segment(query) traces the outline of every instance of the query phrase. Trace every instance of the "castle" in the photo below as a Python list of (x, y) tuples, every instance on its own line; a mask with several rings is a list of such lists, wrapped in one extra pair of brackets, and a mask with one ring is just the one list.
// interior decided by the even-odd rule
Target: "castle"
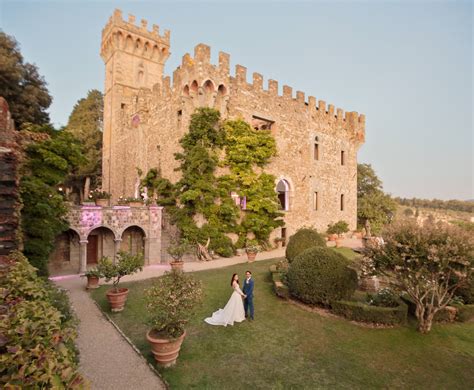
[(210, 48), (203, 44), (196, 45), (193, 56), (184, 54), (181, 65), (173, 73), (172, 80), (164, 74), (164, 66), (170, 54), (170, 32), (166, 31), (161, 36), (157, 24), (149, 32), (146, 19), (138, 27), (132, 14), (124, 21), (121, 10), (115, 10), (102, 32), (101, 56), (105, 64), (103, 153), (103, 188), (116, 199), (120, 196), (133, 196), (136, 190), (137, 168), (145, 172), (154, 167), (160, 168), (163, 176), (173, 181), (177, 181), (179, 173), (174, 170), (178, 166), (173, 154), (180, 149), (179, 141), (188, 129), (190, 116), (197, 107), (208, 106), (219, 110), (223, 118), (242, 118), (258, 130), (265, 129), (270, 130), (276, 141), (278, 153), (265, 170), (276, 176), (275, 190), (278, 194), (284, 214), (285, 226), (272, 236), (285, 239), (302, 225), (313, 226), (324, 232), (328, 224), (344, 219), (352, 230), (356, 228), (357, 203), (357, 153), (365, 138), (365, 116), (354, 112), (346, 112), (310, 95), (306, 101), (304, 92), (297, 91), (295, 97), (291, 87), (284, 85), (280, 96), (277, 81), (268, 80), (268, 88), (264, 88), (262, 75), (253, 72), (252, 83), (248, 83), (246, 67), (235, 65), (235, 76), (230, 73), (230, 56), (220, 51), (218, 65), (210, 64)]

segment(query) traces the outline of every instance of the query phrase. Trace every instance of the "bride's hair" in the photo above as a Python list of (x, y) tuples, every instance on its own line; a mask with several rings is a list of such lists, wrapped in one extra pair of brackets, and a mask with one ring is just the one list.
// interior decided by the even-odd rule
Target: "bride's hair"
[[(234, 281), (235, 276), (239, 274), (235, 273), (232, 275), (231, 284), (230, 282), (231, 287)], [(238, 279), (237, 281), (236, 281), (238, 285), (239, 283)]]

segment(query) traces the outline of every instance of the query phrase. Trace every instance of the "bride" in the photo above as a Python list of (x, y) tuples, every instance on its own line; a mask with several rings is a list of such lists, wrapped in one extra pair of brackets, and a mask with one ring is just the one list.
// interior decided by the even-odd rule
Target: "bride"
[(212, 317), (205, 318), (205, 322), (212, 325), (221, 325), (223, 326), (232, 325), (236, 322), (241, 322), (245, 320), (245, 315), (243, 302), (242, 298), (245, 298), (245, 294), (241, 290), (239, 286), (238, 275), (234, 273), (231, 280), (231, 285), (234, 290), (229, 300), (225, 306), (224, 309), (220, 309), (212, 314)]

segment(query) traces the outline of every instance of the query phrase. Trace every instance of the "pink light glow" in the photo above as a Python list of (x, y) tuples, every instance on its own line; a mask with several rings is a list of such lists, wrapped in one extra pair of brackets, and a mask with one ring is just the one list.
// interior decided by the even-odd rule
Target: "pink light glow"
[(57, 281), (73, 279), (79, 278), (82, 275), (77, 274), (74, 274), (70, 275), (64, 275), (51, 277), (47, 278), (52, 281)]

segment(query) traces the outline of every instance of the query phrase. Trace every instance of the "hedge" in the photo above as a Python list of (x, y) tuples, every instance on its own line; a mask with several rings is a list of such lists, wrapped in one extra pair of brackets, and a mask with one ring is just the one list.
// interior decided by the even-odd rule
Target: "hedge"
[(271, 267), (270, 265), (270, 271), (273, 285), (276, 295), (284, 299), (289, 299), (290, 295), (288, 287), (283, 283), (282, 279), (282, 275), (280, 271), (278, 271), (276, 265), (272, 265)]
[[(434, 322), (454, 322), (454, 317), (450, 309), (445, 307), (436, 313), (433, 319)], [(408, 306), (408, 314), (416, 318), (416, 304), (406, 295), (402, 295), (401, 298), (404, 303)], [(449, 305), (458, 309), (459, 306), (455, 305)], [(468, 306), (470, 305), (465, 305)]]
[(474, 321), (474, 304), (466, 304), (464, 305), (453, 305), (457, 310), (456, 320), (462, 322)]
[(333, 302), (331, 306), (333, 312), (355, 321), (382, 324), (391, 325), (406, 324), (408, 306), (402, 302), (396, 307), (383, 307), (367, 305), (361, 302), (341, 300)]
[(290, 237), (288, 244), (286, 248), (286, 258), (290, 264), (299, 254), (310, 248), (315, 247), (326, 247), (326, 242), (324, 238), (314, 229), (308, 228), (300, 228), (295, 234)]

